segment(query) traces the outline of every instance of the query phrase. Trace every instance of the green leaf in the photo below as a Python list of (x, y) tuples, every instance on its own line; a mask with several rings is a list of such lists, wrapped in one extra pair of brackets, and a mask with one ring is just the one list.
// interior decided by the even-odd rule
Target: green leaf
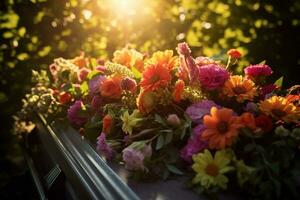
[(254, 150), (256, 146), (254, 146), (256, 145), (252, 143), (248, 143), (244, 148), (245, 153), (246, 152), (250, 152)]
[(89, 80), (96, 76), (100, 74), (101, 73), (97, 70), (93, 70), (95, 71), (91, 71), (87, 76), (87, 80), (88, 78)]
[(21, 27), (18, 31), (18, 33), (20, 37), (24, 37), (24, 36), (26, 33), (26, 28), (25, 27)]
[(50, 53), (51, 49), (51, 47), (49, 46), (45, 46), (44, 48), (43, 46), (43, 50), (42, 48), (38, 53), (38, 54), (40, 57), (44, 57), (48, 55)]
[(261, 65), (262, 65), (266, 64), (266, 60), (264, 60), (259, 63)]
[(157, 140), (156, 145), (156, 150), (158, 150), (162, 148), (164, 144), (164, 139), (163, 135), (160, 135)]
[(281, 77), (277, 80), (276, 80), (274, 84), (279, 87), (282, 87), (283, 81), (284, 76), (283, 78), (283, 76)]
[(15, 35), (11, 32), (8, 31), (3, 33), (3, 38), (4, 38), (8, 39), (13, 37)]
[(165, 137), (165, 145), (169, 144), (172, 140), (173, 136), (173, 132), (169, 132), (171, 133), (167, 133), (167, 135)]
[(279, 136), (283, 136), (284, 137), (290, 135), (291, 133), (288, 129), (284, 128), (281, 124), (281, 126), (278, 126), (275, 130), (275, 134)]
[(154, 121), (156, 121), (156, 122), (165, 126), (167, 125), (161, 116), (157, 114), (155, 114), (155, 118)]
[(171, 172), (178, 175), (183, 175), (184, 173), (176, 167), (173, 165), (166, 164), (166, 166), (170, 172)]
[(88, 93), (88, 88), (89, 90), (87, 82), (85, 81), (81, 84), (80, 88), (81, 92), (83, 95), (87, 95)]
[(133, 74), (136, 79), (140, 79), (142, 76), (141, 72), (140, 72), (134, 67), (132, 67), (131, 70)]
[(17, 59), (21, 61), (25, 60), (29, 58), (29, 55), (26, 53), (21, 53), (17, 55)]

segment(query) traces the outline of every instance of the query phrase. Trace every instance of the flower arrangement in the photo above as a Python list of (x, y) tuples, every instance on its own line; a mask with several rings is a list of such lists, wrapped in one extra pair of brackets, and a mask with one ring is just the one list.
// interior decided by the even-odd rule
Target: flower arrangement
[(33, 77), (38, 83), (26, 97), (22, 111), (22, 119), (33, 111), (46, 112), (49, 118), (67, 118), (70, 124), (85, 136), (95, 141), (97, 150), (105, 159), (117, 161), (132, 173), (133, 177), (141, 179), (166, 179), (171, 175), (184, 175), (190, 177), (191, 182), (187, 184), (197, 192), (213, 195), (223, 190), (236, 190), (236, 188), (253, 198), (266, 199), (287, 197), (294, 198), (300, 195), (297, 190), (300, 172), (300, 129), (299, 125), (300, 113), (300, 99), (299, 86), (284, 90), (278, 81), (274, 84), (267, 83), (267, 77), (273, 73), (272, 69), (264, 63), (249, 66), (244, 68), (244, 75), (237, 75), (230, 71), (243, 55), (237, 49), (227, 51), (228, 61), (226, 65), (220, 61), (205, 57), (193, 58), (187, 43), (179, 43), (177, 49), (178, 57), (170, 50), (155, 52), (151, 57), (132, 49), (126, 48), (116, 51), (111, 62), (89, 58), (82, 55), (73, 59), (57, 58), (49, 68), (49, 73), (43, 71), (39, 73), (35, 72)]

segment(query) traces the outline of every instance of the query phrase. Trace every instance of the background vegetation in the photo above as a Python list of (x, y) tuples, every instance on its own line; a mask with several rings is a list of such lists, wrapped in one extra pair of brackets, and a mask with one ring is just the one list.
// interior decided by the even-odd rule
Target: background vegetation
[(299, 83), (300, 50), (300, 2), (295, 0), (253, 0), (249, 1), (235, 0), (68, 0), (0, 0), (0, 35), (1, 39), (0, 48), (0, 108), (1, 112), (0, 141), (0, 149), (3, 156), (0, 162), (0, 168), (4, 170), (11, 169), (7, 162), (16, 158), (14, 152), (17, 147), (12, 146), (10, 130), (12, 120), (11, 116), (21, 107), (21, 99), (30, 88), (31, 70), (45, 68), (50, 64), (55, 57), (62, 57), (71, 58), (83, 51), (89, 56), (101, 58), (111, 58), (113, 51), (129, 44), (141, 51), (150, 53), (159, 49), (175, 49), (178, 42), (187, 41), (192, 48), (194, 56), (213, 56), (221, 58), (229, 48), (239, 48), (245, 56), (240, 65), (254, 64), (265, 60), (276, 72), (273, 76), (274, 80), (281, 76), (285, 77), (285, 86)]

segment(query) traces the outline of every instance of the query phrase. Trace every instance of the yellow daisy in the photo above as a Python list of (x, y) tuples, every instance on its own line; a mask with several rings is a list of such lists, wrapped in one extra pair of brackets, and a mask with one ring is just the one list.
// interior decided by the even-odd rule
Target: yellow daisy
[(286, 98), (278, 96), (273, 96), (261, 102), (260, 101), (259, 107), (262, 112), (273, 117), (274, 118), (278, 120), (282, 120), (286, 122), (299, 122), (300, 116), (300, 109), (292, 103), (289, 102)]
[(254, 97), (256, 93), (256, 88), (254, 83), (252, 80), (243, 78), (244, 77), (237, 75), (233, 75), (235, 76), (230, 76), (230, 78), (226, 81), (224, 85), (223, 92), (224, 94), (230, 97), (236, 97), (236, 100), (239, 102), (243, 102), (246, 100), (253, 100)]
[(212, 186), (218, 186), (226, 190), (227, 186), (228, 179), (224, 174), (234, 169), (233, 167), (228, 165), (230, 163), (231, 159), (231, 155), (230, 155), (224, 150), (218, 151), (216, 152), (214, 158), (211, 153), (206, 149), (203, 153), (199, 153), (193, 156), (194, 165), (193, 163), (192, 168), (196, 173), (197, 173), (193, 180), (193, 183), (196, 184), (200, 183), (204, 188), (208, 189)]

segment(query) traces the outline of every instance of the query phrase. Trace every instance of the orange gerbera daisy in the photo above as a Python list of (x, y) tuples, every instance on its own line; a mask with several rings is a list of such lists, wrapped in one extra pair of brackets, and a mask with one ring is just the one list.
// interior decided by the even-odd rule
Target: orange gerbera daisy
[(226, 95), (230, 97), (236, 97), (236, 98), (238, 102), (242, 102), (246, 100), (252, 100), (253, 98), (256, 94), (256, 89), (255, 85), (253, 81), (249, 79), (244, 79), (242, 76), (236, 75), (232, 76), (230, 76), (230, 78), (225, 82), (223, 92)]
[(262, 112), (278, 120), (282, 120), (286, 122), (298, 122), (300, 118), (300, 109), (292, 103), (287, 100), (286, 98), (278, 96), (272, 96), (272, 97), (260, 102), (259, 107)]
[(153, 91), (160, 88), (165, 87), (168, 85), (171, 79), (171, 77), (170, 70), (166, 67), (162, 65), (156, 64), (150, 64), (144, 71), (142, 77), (142, 79), (140, 83), (142, 88), (145, 90), (149, 90)]
[(202, 139), (207, 140), (209, 144), (209, 148), (212, 149), (223, 149), (226, 147), (231, 145), (232, 143), (236, 138), (238, 136), (239, 128), (243, 127), (243, 124), (241, 124), (239, 118), (235, 116), (233, 116), (233, 110), (225, 108), (217, 109), (216, 107), (212, 107), (209, 115), (204, 116), (204, 125), (206, 126), (206, 130), (202, 132)]
[(171, 70), (178, 62), (177, 57), (173, 57), (173, 51), (171, 50), (164, 50), (166, 51), (161, 51), (155, 52), (149, 62), (149, 63), (154, 64), (162, 65), (166, 67)]

